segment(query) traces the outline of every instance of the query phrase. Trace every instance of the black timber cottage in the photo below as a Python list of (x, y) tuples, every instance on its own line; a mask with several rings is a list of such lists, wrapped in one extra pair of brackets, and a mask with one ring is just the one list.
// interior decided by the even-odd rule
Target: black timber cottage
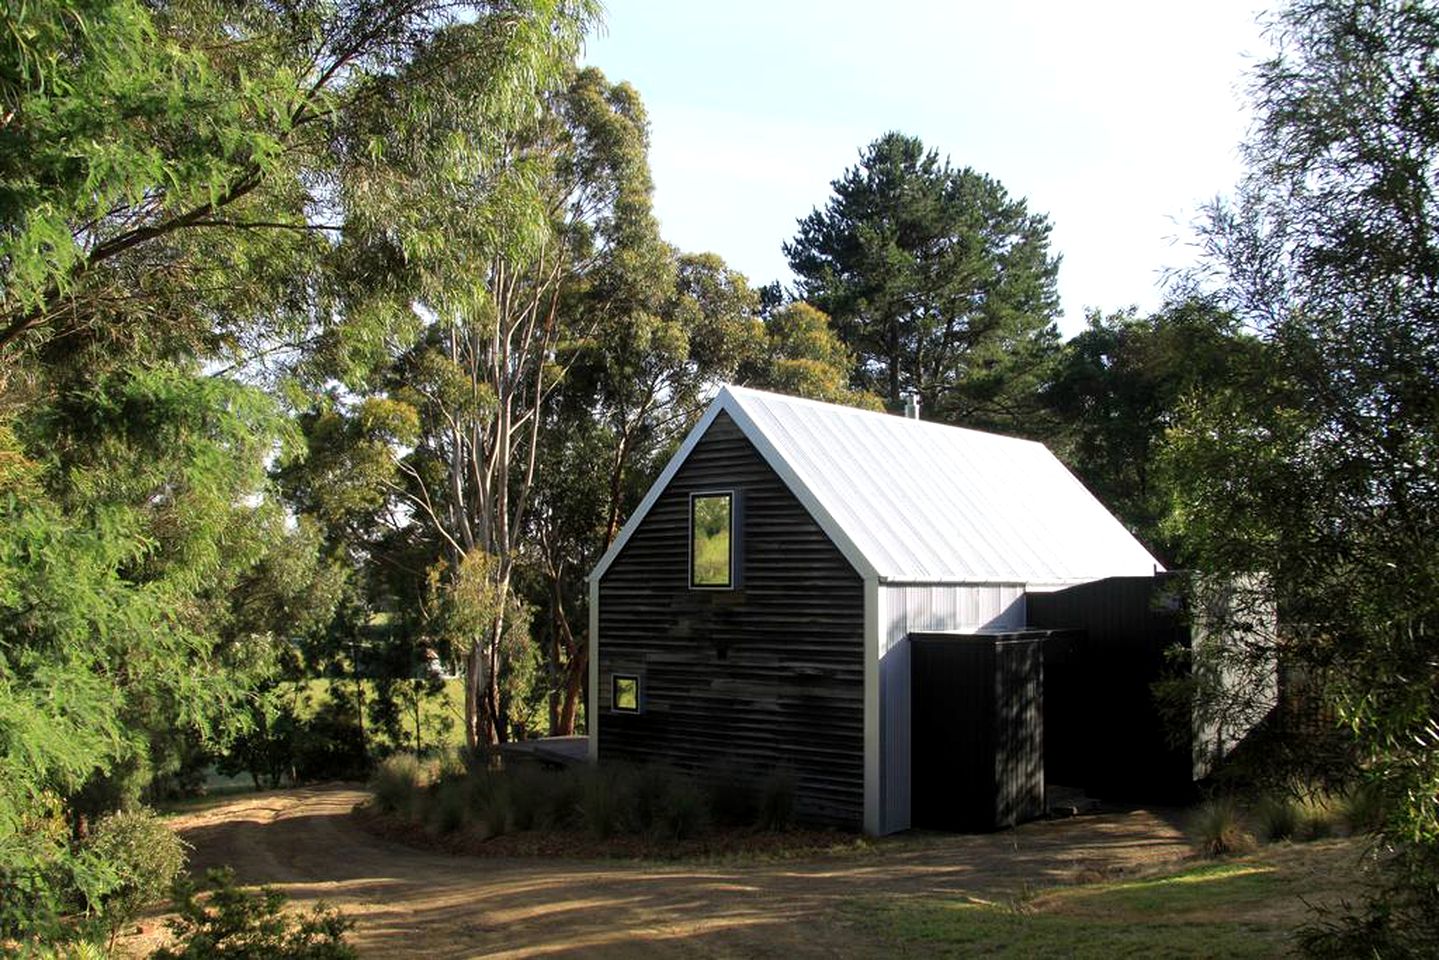
[[(911, 660), (937, 637), (980, 642), (964, 663), (1002, 675), (997, 686), (986, 681), (980, 709), (1019, 716), (1004, 733), (975, 738), (1014, 757), (1000, 759), (1043, 788), (1037, 707), (1014, 708), (1011, 699), (1037, 700), (1040, 661), (1024, 648), (1031, 598), (1114, 577), (1149, 583), (1163, 568), (1041, 443), (729, 386), (723, 388), (590, 575), (590, 756), (759, 774), (784, 766), (796, 776), (796, 813), (805, 819), (883, 834), (912, 827), (924, 768), (956, 762), (925, 740)], [(1039, 813), (1030, 806), (980, 825), (1001, 825)], [(951, 726), (970, 723), (955, 713)]]

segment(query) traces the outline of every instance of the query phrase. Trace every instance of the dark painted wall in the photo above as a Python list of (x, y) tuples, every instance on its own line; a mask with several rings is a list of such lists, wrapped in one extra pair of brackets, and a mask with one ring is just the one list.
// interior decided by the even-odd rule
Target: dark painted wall
[[(1186, 731), (1176, 743), (1155, 701), (1151, 686), (1170, 671), (1164, 653), (1176, 644), (1189, 645), (1190, 631), (1184, 610), (1172, 600), (1172, 577), (1109, 578), (1051, 593), (1029, 593), (1026, 598), (1029, 624), (1035, 627), (1084, 629), (1085, 635), (1062, 653), (1057, 648), (1046, 664), (1046, 696), (1055, 702), (1046, 704), (1046, 718), (1051, 728), (1067, 731), (1064, 743), (1050, 746), (1050, 782), (1082, 787), (1094, 797), (1147, 802), (1187, 802), (1194, 793), (1192, 747)], [(1082, 776), (1082, 783), (1069, 780), (1072, 775)]]
[(1040, 816), (1044, 811), (1043, 638), (1038, 636), (911, 634), (912, 786), (912, 824), (931, 829), (988, 830), (1010, 826)]
[[(760, 780), (776, 767), (787, 767), (798, 777), (797, 814), (804, 820), (860, 829), (863, 811), (863, 581), (727, 415), (720, 413), (602, 579), (600, 589), (598, 725), (600, 758), (665, 763), (700, 773), (719, 770)], [(716, 489), (738, 489), (741, 498), (740, 589), (694, 591), (688, 584), (689, 494)], [(636, 716), (611, 711), (611, 676), (618, 671), (642, 677), (643, 711)]]

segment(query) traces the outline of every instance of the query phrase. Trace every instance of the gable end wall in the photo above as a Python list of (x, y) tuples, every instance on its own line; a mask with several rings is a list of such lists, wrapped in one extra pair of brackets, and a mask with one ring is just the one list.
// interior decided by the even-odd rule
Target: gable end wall
[[(759, 777), (785, 767), (797, 777), (796, 812), (805, 820), (858, 829), (863, 817), (864, 737), (864, 592), (862, 579), (727, 415), (718, 415), (598, 583), (598, 650), (595, 693), (598, 759), (657, 762), (700, 773), (723, 770)], [(737, 489), (741, 497), (740, 587), (733, 590), (691, 590), (688, 583), (689, 497), (692, 492)], [(617, 672), (642, 676), (644, 712), (631, 716), (610, 711), (610, 677)]]

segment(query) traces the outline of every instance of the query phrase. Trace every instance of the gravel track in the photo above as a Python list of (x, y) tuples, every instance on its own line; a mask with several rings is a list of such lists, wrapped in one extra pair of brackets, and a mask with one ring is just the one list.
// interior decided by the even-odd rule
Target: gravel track
[(251, 795), (173, 818), (172, 825), (193, 848), (191, 868), (230, 865), (243, 883), (275, 885), (301, 903), (324, 899), (357, 921), (351, 939), (365, 957), (624, 957), (771, 958), (893, 956), (894, 949), (845, 921), (839, 906), (876, 896), (963, 896), (994, 900), (1021, 890), (1135, 872), (1178, 861), (1189, 852), (1171, 817), (1141, 810), (1035, 823), (989, 835), (912, 835), (879, 844), (873, 852), (723, 865), (661, 864), (617, 861), (471, 858), (418, 849), (376, 837), (362, 828), (350, 812), (368, 796), (354, 785), (333, 785)]

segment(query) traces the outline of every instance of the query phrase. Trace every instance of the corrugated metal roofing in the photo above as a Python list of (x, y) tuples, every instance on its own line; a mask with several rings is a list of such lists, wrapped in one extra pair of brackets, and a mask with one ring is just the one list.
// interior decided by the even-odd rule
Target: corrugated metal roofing
[(723, 410), (736, 423), (861, 573), (891, 582), (1059, 584), (1116, 576), (1147, 576), (1163, 568), (1042, 443), (726, 385), (591, 576), (601, 576), (710, 423)]

